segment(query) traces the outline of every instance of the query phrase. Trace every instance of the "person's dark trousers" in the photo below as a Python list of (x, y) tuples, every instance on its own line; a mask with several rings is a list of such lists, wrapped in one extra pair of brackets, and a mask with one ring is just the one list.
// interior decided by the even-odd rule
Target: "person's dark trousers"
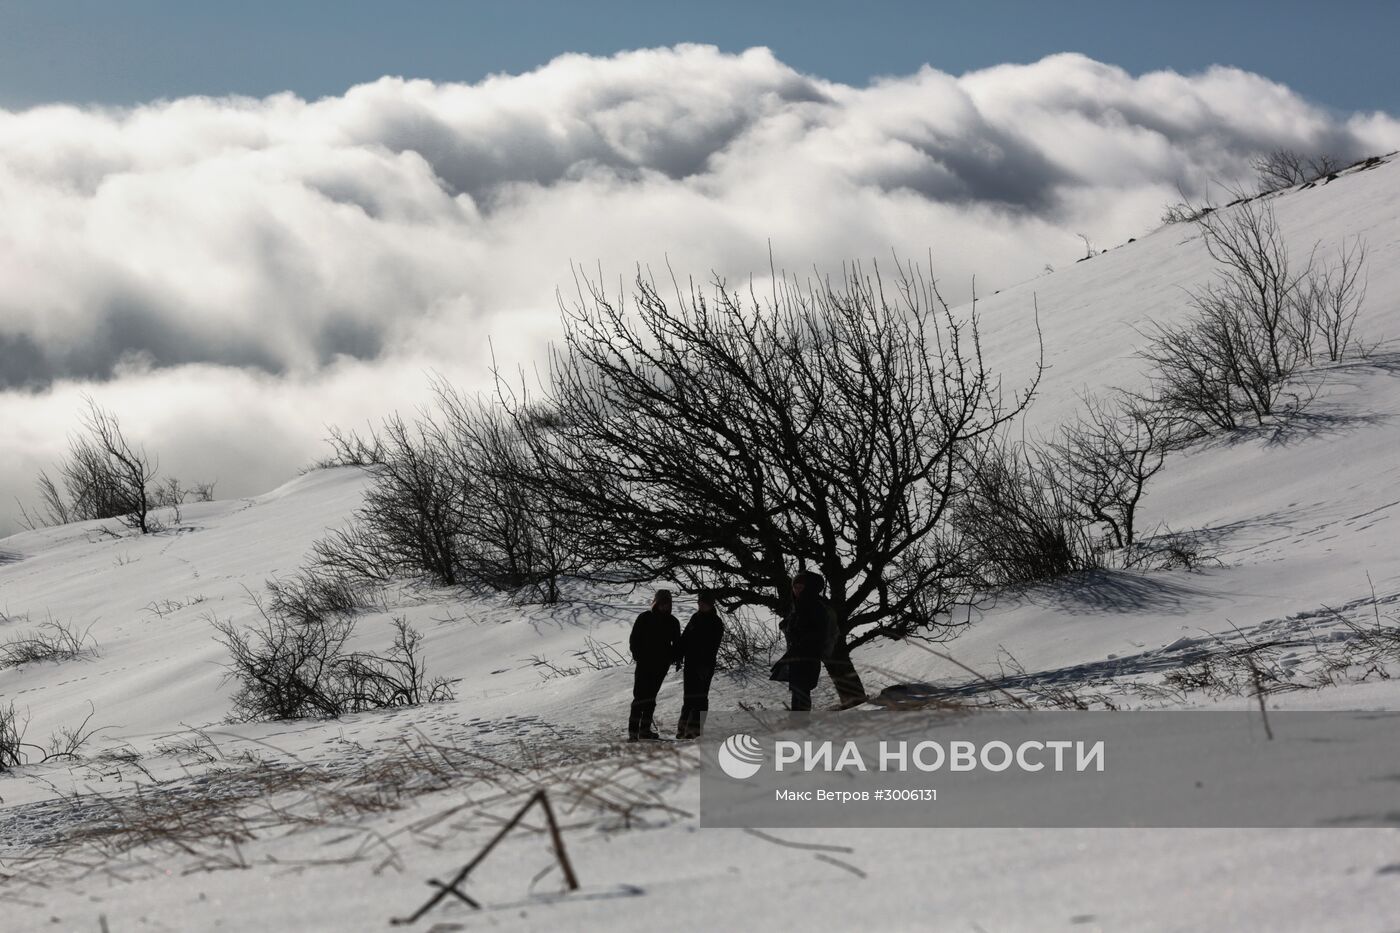
[(812, 707), (811, 695), (817, 684), (821, 665), (817, 660), (799, 659), (790, 664), (790, 668), (791, 711), (810, 711)]
[(865, 700), (866, 696), (862, 681), (850, 657), (844, 634), (837, 639), (835, 647), (830, 657), (825, 660), (825, 668), (838, 694), (838, 699), (843, 709), (855, 705)]
[(713, 675), (713, 670), (694, 668), (687, 666), (685, 670), (684, 685), (684, 700), (677, 731), (677, 738), (698, 738), (702, 733), (708, 707), (708, 695)]
[(638, 665), (635, 671), (633, 701), (631, 707), (628, 730), (629, 738), (635, 739), (649, 733), (654, 733), (653, 718), (656, 705), (656, 699), (670, 665), (652, 666)]

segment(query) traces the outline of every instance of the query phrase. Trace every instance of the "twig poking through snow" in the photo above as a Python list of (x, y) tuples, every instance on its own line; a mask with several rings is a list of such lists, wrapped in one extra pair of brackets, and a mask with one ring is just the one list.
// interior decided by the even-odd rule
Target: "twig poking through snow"
[(432, 879), (428, 883), (439, 890), (408, 918), (391, 918), (393, 925), (405, 925), (414, 923), (451, 893), (475, 909), (480, 909), (480, 905), (457, 887), (466, 880), (472, 870), (485, 859), (500, 841), (520, 822), (531, 807), (538, 803), (544, 812), (556, 856), (569, 890), (577, 890), (579, 885), (563, 844), (563, 840), (545, 790), (541, 789), (535, 792), (474, 858), (447, 883)]
[(816, 859), (838, 867), (850, 872), (863, 879), (868, 877), (866, 872), (844, 861), (822, 854), (816, 854)]
[(805, 850), (816, 850), (828, 852), (837, 852), (850, 854), (855, 851), (850, 847), (811, 843), (801, 843), (785, 840), (765, 833), (759, 830), (745, 827), (744, 832), (769, 842), (791, 848)]

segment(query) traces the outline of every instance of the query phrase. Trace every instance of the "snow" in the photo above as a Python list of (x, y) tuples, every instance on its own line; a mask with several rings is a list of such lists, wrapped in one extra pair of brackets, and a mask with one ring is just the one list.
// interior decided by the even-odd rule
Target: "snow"
[[(383, 645), (393, 615), (423, 631), (430, 673), (454, 680), (453, 702), (317, 722), (227, 725), (231, 697), (211, 619), (248, 620), (265, 580), (296, 572), (316, 538), (348, 521), (366, 485), (356, 468), (312, 471), (261, 497), (188, 505), (176, 531), (114, 538), (94, 522), (23, 532), (0, 542), (0, 641), (50, 618), (90, 629), (97, 657), (0, 670), (0, 701), (28, 714), (31, 741), (85, 718), (102, 728), (78, 761), (28, 765), (0, 777), (0, 930), (130, 930), (381, 930), (431, 895), (426, 879), (450, 877), (539, 782), (559, 795), (566, 845), (584, 888), (564, 896), (544, 836), (513, 833), (472, 877), (469, 890), (487, 909), (444, 902), (414, 929), (635, 929), (1264, 930), (1387, 929), (1400, 914), (1400, 836), (1390, 830), (795, 830), (767, 833), (698, 828), (696, 761), (685, 745), (642, 750), (618, 743), (631, 693), (630, 668), (589, 669), (574, 657), (591, 637), (620, 647), (648, 593), (574, 589), (554, 608), (403, 586), (359, 622), (361, 640)], [(1005, 596), (977, 610), (975, 624), (942, 649), (987, 676), (1023, 671), (1054, 683), (1110, 694), (1126, 705), (1238, 705), (1253, 701), (1196, 694), (1164, 699), (1140, 690), (1215, 644), (1265, 636), (1299, 643), (1288, 664), (1307, 666), (1308, 649), (1375, 611), (1393, 616), (1399, 596), (1400, 355), (1384, 344), (1372, 359), (1320, 367), (1306, 377), (1319, 391), (1309, 414), (1285, 430), (1255, 430), (1178, 453), (1148, 490), (1143, 527), (1200, 531), (1215, 559), (1197, 571), (1107, 572)], [(1190, 226), (1176, 225), (979, 301), (988, 358), (1026, 376), (1035, 354), (1034, 297), (1049, 366), (1027, 430), (1047, 431), (1073, 409), (1078, 391), (1141, 383), (1137, 328), (1185, 314), (1183, 287), (1207, 281), (1211, 266)], [(1272, 199), (1285, 235), (1299, 257), (1363, 236), (1370, 256), (1365, 335), (1374, 341), (1400, 336), (1400, 158)], [(116, 807), (180, 800), (216, 829), (208, 801), (238, 797), (260, 815), (251, 838), (181, 850), (156, 838), (127, 849), (69, 840)], [(968, 683), (966, 671), (908, 645), (873, 644), (856, 655), (871, 692), (894, 682)], [(1272, 697), (1277, 708), (1400, 709), (1397, 680), (1373, 679)], [(781, 706), (775, 684), (718, 677), (711, 707)], [(578, 789), (605, 773), (635, 805), (599, 808)], [(679, 709), (679, 677), (672, 677), (659, 698), (663, 721)], [(393, 800), (370, 805), (370, 790), (393, 787)], [(551, 677), (540, 659), (580, 672)], [(401, 764), (395, 784), (374, 768)], [(817, 702), (834, 698), (824, 677)]]

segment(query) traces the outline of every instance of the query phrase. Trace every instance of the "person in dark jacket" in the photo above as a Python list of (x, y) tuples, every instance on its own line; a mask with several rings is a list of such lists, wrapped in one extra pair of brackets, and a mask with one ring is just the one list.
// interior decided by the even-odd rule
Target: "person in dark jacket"
[(650, 609), (640, 614), (634, 623), (629, 642), (635, 664), (634, 693), (628, 725), (629, 740), (661, 738), (652, 725), (657, 695), (671, 664), (679, 664), (680, 623), (672, 613), (672, 598), (669, 590), (657, 590)]
[(724, 628), (717, 612), (713, 593), (702, 591), (697, 598), (698, 611), (692, 615), (681, 636), (681, 653), (684, 673), (683, 704), (677, 731), (677, 739), (693, 739), (701, 736), (708, 707), (708, 694), (716, 666), (716, 659)]
[(816, 571), (801, 571), (792, 578), (792, 601), (788, 612), (779, 625), (786, 639), (787, 650), (774, 666), (770, 679), (787, 682), (791, 692), (791, 710), (796, 711), (811, 711), (811, 693), (817, 683), (822, 663), (830, 655), (834, 625), (833, 614), (821, 596), (826, 580)]

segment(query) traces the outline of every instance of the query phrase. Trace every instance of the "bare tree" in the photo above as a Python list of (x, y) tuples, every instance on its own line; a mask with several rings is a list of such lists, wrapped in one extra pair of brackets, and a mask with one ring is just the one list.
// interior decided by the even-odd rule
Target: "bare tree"
[(595, 282), (579, 278), (576, 302), (564, 308), (565, 341), (554, 352), (539, 404), (500, 383), (500, 392), (536, 465), (525, 486), (550, 502), (588, 559), (579, 572), (640, 582), (663, 578), (714, 590), (723, 602), (784, 610), (791, 565), (822, 571), (844, 635), (828, 668), (844, 701), (864, 695), (848, 649), (876, 637), (943, 632), (953, 623), (941, 616), (966, 586), (950, 507), (967, 485), (965, 450), (1021, 412), (1038, 383), (1039, 371), (1008, 401), (982, 357), (975, 310), (962, 318), (949, 311), (928, 270), (905, 267), (888, 295), (880, 276), (849, 270), (840, 282), (803, 285), (777, 277), (770, 296), (745, 298), (716, 280), (712, 294), (676, 286), (674, 300), (663, 298), (653, 280), (638, 274), (629, 308), (624, 297), (612, 298)]

